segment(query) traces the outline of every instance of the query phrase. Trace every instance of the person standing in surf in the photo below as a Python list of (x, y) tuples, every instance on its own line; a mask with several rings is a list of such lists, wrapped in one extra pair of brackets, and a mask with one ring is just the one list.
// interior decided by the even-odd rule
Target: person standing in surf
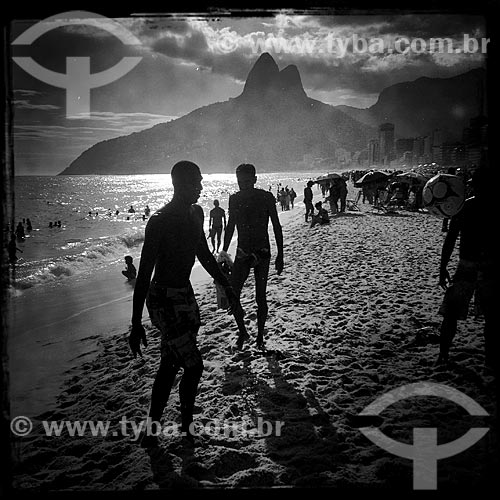
[[(225, 210), (219, 206), (219, 202), (217, 199), (213, 201), (214, 207), (210, 212), (209, 217), (209, 233), (211, 240), (213, 253), (218, 252), (220, 247), (221, 241), (222, 232), (226, 229), (226, 219)], [(217, 249), (215, 246), (215, 239), (217, 236)]]
[(23, 251), (17, 247), (16, 242), (16, 237), (15, 233), (11, 233), (11, 237), (8, 246), (9, 261), (11, 264), (15, 264), (18, 259), (17, 254), (16, 256), (17, 251), (23, 253)]
[[(272, 224), (277, 246), (277, 256), (275, 262), (275, 267), (278, 274), (282, 273), (284, 267), (283, 252), (283, 236), (274, 198), (270, 192), (254, 188), (257, 180), (255, 166), (250, 164), (240, 164), (235, 171), (240, 191), (229, 197), (229, 218), (224, 239), (223, 252), (227, 252), (236, 227), (238, 234), (237, 250), (232, 270), (231, 281), (234, 291), (239, 299), (243, 287), (252, 267), (254, 271), (257, 308), (257, 325), (258, 329), (256, 343), (258, 348), (264, 348), (264, 330), (268, 312), (266, 292), (271, 256), (268, 228), (269, 220)], [(240, 350), (245, 342), (250, 338), (244, 323), (244, 315), (241, 310), (239, 314), (235, 314), (235, 318), (238, 325), (239, 333), (236, 345)]]

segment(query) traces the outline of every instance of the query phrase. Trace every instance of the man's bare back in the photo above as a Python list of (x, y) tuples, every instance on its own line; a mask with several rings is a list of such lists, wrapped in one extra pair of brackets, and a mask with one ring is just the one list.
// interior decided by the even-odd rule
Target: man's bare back
[(247, 252), (253, 252), (270, 248), (268, 229), (269, 220), (273, 209), (275, 210), (275, 204), (273, 195), (267, 191), (254, 188), (237, 192), (230, 197), (229, 204), (230, 219), (234, 220), (238, 233), (238, 247)]

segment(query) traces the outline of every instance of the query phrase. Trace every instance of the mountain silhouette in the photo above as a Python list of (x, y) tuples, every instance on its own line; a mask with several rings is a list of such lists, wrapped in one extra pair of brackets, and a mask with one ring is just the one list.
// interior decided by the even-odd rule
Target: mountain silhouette
[(304, 90), (299, 71), (295, 65), (290, 65), (281, 70), (269, 53), (263, 53), (250, 70), (241, 94), (234, 98), (199, 108), (179, 118), (138, 132), (97, 143), (81, 154), (59, 175), (167, 173), (178, 160), (190, 160), (198, 163), (204, 173), (232, 172), (239, 163), (253, 163), (260, 172), (309, 170), (319, 164), (330, 169), (335, 161), (335, 154), (341, 149), (354, 153), (366, 149), (369, 139), (378, 137), (377, 126), (388, 121), (395, 124), (396, 137), (411, 137), (430, 134), (435, 127), (443, 130), (445, 139), (459, 139), (463, 128), (473, 116), (478, 114), (477, 100), (478, 88), (484, 80), (484, 70), (479, 69), (448, 79), (420, 78), (414, 81), (397, 84), (383, 90), (376, 104), (366, 109), (343, 106), (332, 106), (308, 97)]
[(303, 88), (299, 72), (296, 66), (290, 65), (280, 71), (271, 55), (264, 53), (258, 59), (249, 72), (243, 91), (238, 97), (199, 108), (182, 117), (142, 131), (97, 143), (84, 152), (60, 174), (113, 174), (166, 173), (178, 160), (190, 160), (199, 164), (203, 172), (232, 172), (238, 164), (246, 162), (254, 163), (260, 172), (296, 170), (311, 168), (313, 159), (323, 159), (333, 164), (336, 149), (342, 148), (348, 151), (357, 151), (365, 148), (368, 140), (376, 134), (376, 130), (352, 118), (339, 109), (308, 97)]
[(486, 71), (480, 67), (456, 76), (448, 78), (435, 78), (421, 77), (412, 82), (399, 83), (383, 90), (375, 104), (368, 109), (361, 109), (348, 106), (335, 106), (340, 110), (362, 123), (375, 127), (384, 122), (392, 122), (395, 126), (395, 135), (399, 137), (413, 137), (429, 135), (436, 128), (441, 129), (444, 140), (449, 141), (461, 140), (464, 127), (468, 125), (470, 119), (486, 112), (482, 107), (485, 93), (484, 89), (486, 84)]

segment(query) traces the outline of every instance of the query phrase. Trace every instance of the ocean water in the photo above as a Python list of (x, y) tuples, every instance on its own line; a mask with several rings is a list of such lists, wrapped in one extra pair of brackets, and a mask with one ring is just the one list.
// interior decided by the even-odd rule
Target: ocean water
[[(26, 233), (26, 239), (17, 245), (24, 253), (19, 253), (13, 283), (14, 294), (18, 294), (27, 288), (48, 286), (67, 280), (87, 279), (107, 266), (123, 261), (124, 255), (131, 254), (137, 265), (144, 237), (144, 231), (147, 221), (141, 218), (147, 204), (153, 213), (171, 199), (173, 192), (170, 175), (131, 175), (127, 176), (28, 176), (15, 178), (15, 224), (27, 218), (31, 220), (33, 230)], [(198, 203), (202, 206), (205, 214), (205, 225), (208, 230), (209, 211), (213, 208), (213, 200), (218, 199), (222, 207), (226, 209), (229, 195), (238, 190), (235, 174), (210, 174), (204, 176), (202, 193)], [(270, 186), (275, 195), (279, 182), (284, 186), (294, 187), (300, 198), (306, 181), (319, 173), (293, 173), (258, 174), (257, 187), (268, 190)], [(61, 221), (61, 227), (49, 227), (49, 222)], [(131, 205), (137, 211), (131, 214), (127, 212)]]

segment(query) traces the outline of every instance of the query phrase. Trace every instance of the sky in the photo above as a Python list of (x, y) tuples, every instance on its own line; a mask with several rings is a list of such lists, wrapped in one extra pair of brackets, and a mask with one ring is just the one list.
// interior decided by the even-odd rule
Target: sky
[[(214, 18), (182, 15), (154, 16), (143, 15), (93, 22), (99, 13), (90, 13), (85, 24), (75, 24), (76, 14), (65, 16), (72, 19), (71, 25), (62, 26), (53, 21), (48, 30), (28, 42), (19, 43), (19, 37), (41, 20), (12, 20), (11, 28), (11, 56), (18, 58), (30, 58), (47, 70), (62, 74), (77, 66), (77, 74), (62, 84), (72, 91), (46, 83), (12, 61), (12, 90), (15, 167), (15, 175), (56, 175), (89, 147), (101, 141), (135, 132), (182, 116), (202, 106), (236, 97), (242, 92), (245, 80), (254, 63), (263, 52), (271, 53), (280, 69), (291, 63), (298, 67), (307, 96), (329, 104), (367, 108), (375, 103), (381, 91), (390, 85), (423, 77), (448, 78), (485, 65), (487, 43), (474, 51), (474, 41), (485, 38), (485, 18), (477, 15), (423, 14), (373, 15), (300, 15), (284, 10), (265, 17), (229, 17)], [(115, 67), (122, 59), (136, 57), (137, 64), (122, 76), (86, 91), (77, 85), (86, 79), (80, 73), (84, 59), (88, 61), (90, 74), (99, 73)], [(453, 45), (452, 53), (430, 49), (430, 38), (449, 38)], [(69, 113), (68, 96), (77, 100), (80, 114)], [(128, 38), (118, 37), (112, 29), (117, 23)], [(86, 109), (84, 94), (91, 96)], [(393, 47), (399, 39), (398, 51)]]

